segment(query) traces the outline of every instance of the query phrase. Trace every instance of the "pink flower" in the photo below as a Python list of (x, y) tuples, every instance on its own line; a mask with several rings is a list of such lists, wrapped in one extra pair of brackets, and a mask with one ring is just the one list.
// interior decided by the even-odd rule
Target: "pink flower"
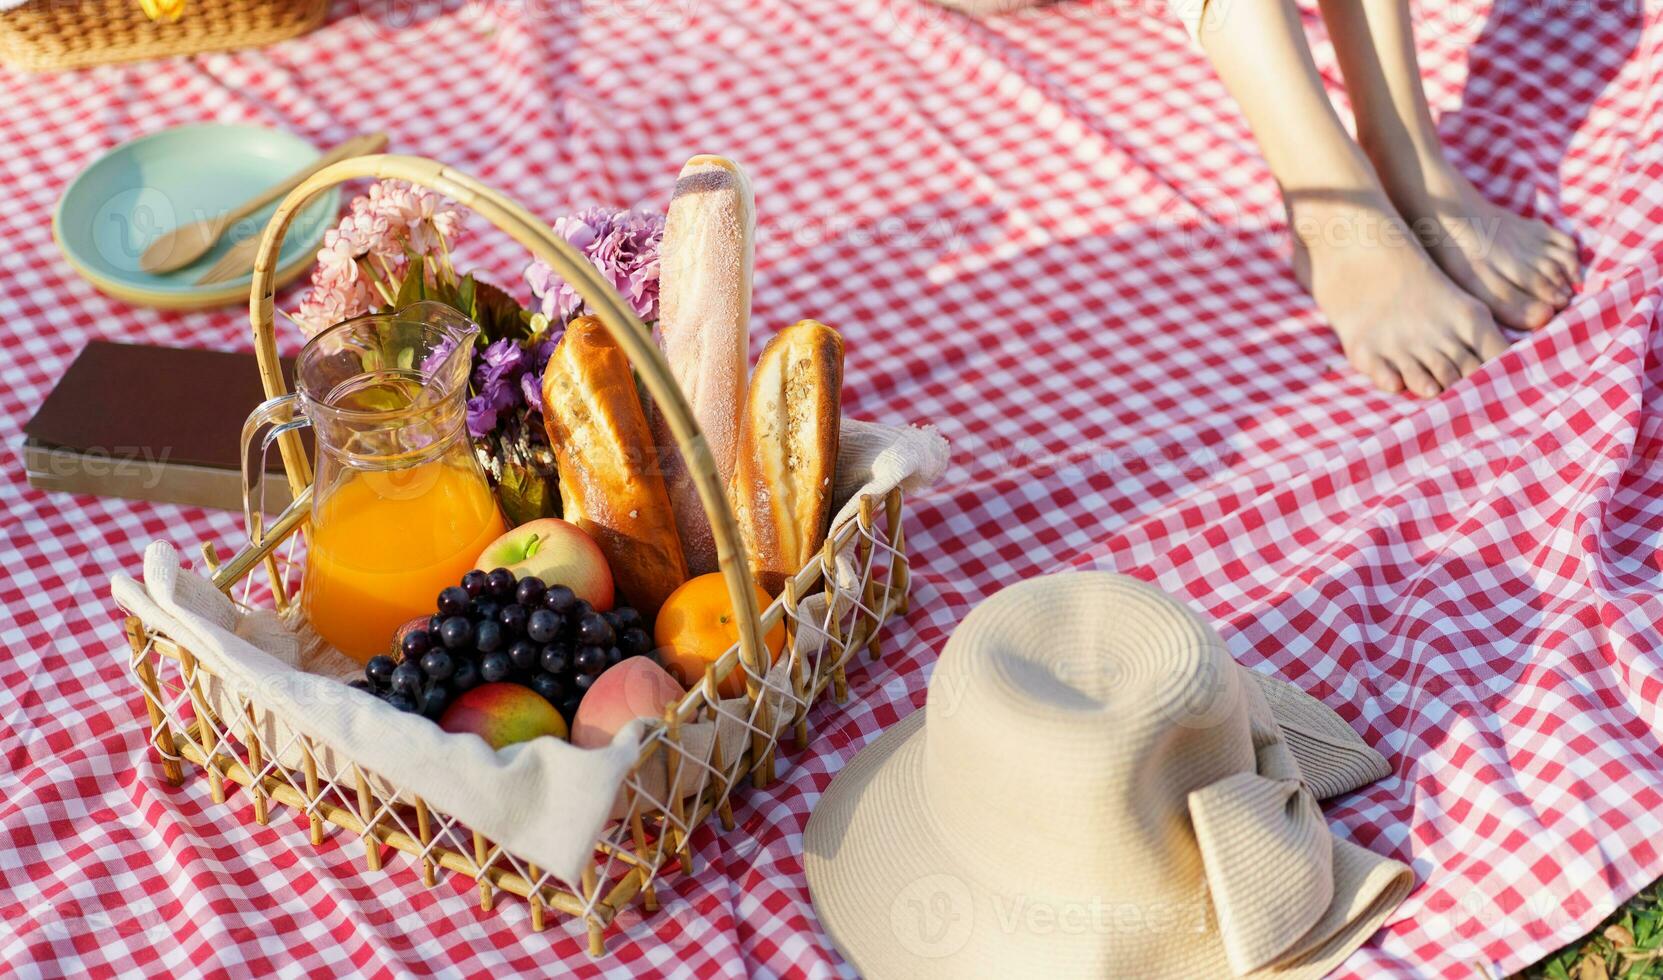
[(350, 212), (342, 218), (337, 230), (341, 236), (349, 241), (356, 256), (368, 255), (386, 259), (403, 258), (403, 250), (397, 226), (384, 215), (372, 211), (362, 206), (363, 198), (354, 199)]
[(366, 212), (376, 215), (402, 231), (408, 246), (418, 254), (426, 256), (438, 252), (441, 237), (448, 243), (454, 242), (461, 228), (462, 216), (458, 209), (443, 202), (439, 196), (426, 188), (399, 182), (379, 182), (371, 187), (368, 198), (360, 198)]
[(343, 320), (371, 311), (380, 296), (362, 264), (369, 261), (377, 273), (390, 277), (392, 289), (409, 273), (409, 252), (425, 257), (440, 252), (440, 242), (455, 243), (462, 230), (462, 212), (429, 190), (399, 181), (382, 181), (371, 186), (367, 195), (355, 198), (336, 228), (327, 231), (311, 279), (311, 288), (294, 316), (309, 336)]
[(358, 264), (359, 258), (368, 252), (368, 246), (349, 215), (340, 228), (326, 232), (323, 246), (317, 255), (317, 265), (312, 274), (312, 285), (294, 317), (309, 336), (343, 320), (368, 312), (373, 301), (371, 288)]
[(325, 233), (324, 243), (317, 256), (318, 267), (313, 276), (313, 282), (338, 280), (351, 281), (357, 279), (360, 274), (356, 259), (367, 251), (353, 236), (338, 229), (331, 229)]
[(361, 275), (350, 278), (314, 279), (312, 287), (302, 301), (294, 317), (308, 337), (344, 320), (369, 312), (375, 299), (369, 284)]

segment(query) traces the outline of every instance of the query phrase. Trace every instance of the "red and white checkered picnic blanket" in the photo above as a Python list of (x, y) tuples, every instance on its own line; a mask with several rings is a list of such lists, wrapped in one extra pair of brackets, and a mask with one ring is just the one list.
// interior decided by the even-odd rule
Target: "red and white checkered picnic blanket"
[[(518, 901), (484, 913), (461, 881), (425, 890), (414, 873), (368, 874), (355, 846), (310, 847), (293, 815), (260, 828), (240, 794), (227, 817), (200, 780), (174, 790), (160, 780), (104, 583), (153, 539), (236, 548), (240, 521), (228, 513), (34, 492), (15, 461), (0, 480), (4, 667), (0, 671), (0, 960), (14, 972), (404, 972), (773, 975), (847, 971), (816, 921), (801, 872), (800, 832), (822, 789), (863, 744), (922, 702), (932, 661), (965, 611), (999, 586), (1060, 568), (1109, 567), (1157, 581), (1215, 617), (1241, 661), (1314, 691), (1389, 755), (1395, 775), (1329, 808), (1338, 832), (1412, 864), (1419, 886), (1345, 973), (1461, 976), (1520, 967), (1593, 927), (1612, 906), (1663, 873), (1663, 600), (1663, 329), (1662, 13), (1651, 3), (1425, 0), (1419, 30), (1429, 88), (1454, 157), (1494, 199), (1576, 230), (1591, 261), (1586, 287), (1563, 316), (1433, 403), (1380, 395), (1355, 374), (1288, 270), (1278, 196), (1236, 109), (1162, 3), (1080, 2), (978, 23), (911, 0), (492, 0), (463, 7), (425, 0), (343, 0), (313, 36), (258, 51), (33, 78), (0, 74), (0, 397), (6, 445), (89, 338), (247, 349), (249, 328), (239, 310), (167, 315), (106, 300), (72, 275), (51, 244), (50, 209), (75, 172), (113, 144), (169, 125), (216, 119), (285, 127), (321, 143), (384, 128), (398, 151), (441, 157), (550, 217), (587, 203), (663, 205), (680, 162), (698, 150), (730, 153), (753, 174), (762, 224), (755, 297), (757, 335), (812, 314), (848, 337), (848, 406), (861, 417), (937, 423), (955, 444), (948, 478), (909, 503), (915, 601), (886, 661), (855, 672), (853, 703), (816, 709), (817, 740), (770, 790), (739, 793), (736, 831), (695, 837), (696, 876), (671, 879), (659, 914), (630, 913), (606, 960), (590, 962), (573, 927), (531, 934)], [(498, 282), (517, 284), (522, 254), (486, 232), (467, 255)], [(1343, 99), (1319, 18), (1306, 11), (1319, 65)]]

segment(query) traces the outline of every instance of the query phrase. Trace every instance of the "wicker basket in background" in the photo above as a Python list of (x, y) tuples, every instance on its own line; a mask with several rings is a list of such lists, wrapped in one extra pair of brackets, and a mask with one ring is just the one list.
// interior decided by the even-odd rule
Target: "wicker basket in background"
[(325, 20), (329, 0), (194, 0), (178, 21), (153, 23), (135, 0), (28, 0), (23, 5), (0, 13), (0, 66), (27, 71), (43, 71), (263, 45), (307, 33)]

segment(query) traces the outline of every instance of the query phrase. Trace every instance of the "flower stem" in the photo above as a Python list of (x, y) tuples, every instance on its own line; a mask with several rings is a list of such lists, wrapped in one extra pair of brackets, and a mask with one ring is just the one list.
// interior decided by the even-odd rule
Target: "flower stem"
[(396, 301), (396, 293), (389, 289), (390, 269), (384, 277), (380, 270), (377, 270), (369, 255), (359, 258), (357, 262), (361, 270), (382, 296), (387, 304), (392, 306)]
[(443, 257), (444, 265), (453, 282), (455, 279), (455, 270), (445, 237), (436, 224), (429, 222), (439, 243), (441, 253)]

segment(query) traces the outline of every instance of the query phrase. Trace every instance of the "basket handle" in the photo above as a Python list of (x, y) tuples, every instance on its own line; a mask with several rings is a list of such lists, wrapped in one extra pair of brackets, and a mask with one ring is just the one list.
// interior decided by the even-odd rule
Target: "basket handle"
[[(755, 590), (737, 525), (706, 439), (648, 328), (581, 253), (528, 211), (473, 178), (426, 158), (398, 155), (352, 157), (322, 169), (295, 188), (283, 199), (265, 228), (255, 260), (249, 307), (260, 374), (268, 398), (288, 394), (276, 345), (274, 314), (275, 276), (283, 239), (296, 215), (313, 197), (336, 185), (360, 178), (403, 180), (433, 190), (480, 214), (540, 259), (571, 284), (625, 354), (671, 429), (712, 527), (720, 569), (739, 620), (741, 662), (747, 667), (746, 688), (753, 701), (763, 696), (758, 680), (768, 669)], [(282, 433), (278, 444), (295, 498), (310, 487), (313, 471), (297, 432)]]

